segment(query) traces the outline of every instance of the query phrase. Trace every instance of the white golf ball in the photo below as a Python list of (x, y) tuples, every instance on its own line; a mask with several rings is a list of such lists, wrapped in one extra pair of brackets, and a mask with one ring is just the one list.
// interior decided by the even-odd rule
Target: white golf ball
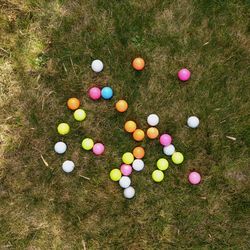
[(103, 61), (96, 59), (98, 60), (94, 60), (91, 65), (92, 70), (95, 72), (97, 72), (97, 73), (102, 71), (104, 66), (102, 62)]
[(187, 125), (191, 128), (197, 128), (199, 125), (199, 121), (198, 117), (194, 116), (190, 116), (187, 121)]
[(124, 197), (130, 199), (134, 197), (135, 193), (135, 189), (131, 186), (129, 187), (124, 189)]
[(62, 164), (62, 168), (64, 172), (68, 173), (72, 172), (75, 166), (74, 162), (69, 160), (67, 160)]
[(133, 169), (137, 171), (141, 171), (144, 167), (144, 163), (143, 160), (139, 159), (135, 159), (132, 164)]
[(54, 146), (54, 148), (55, 152), (59, 154), (63, 154), (66, 150), (67, 149), (67, 145), (63, 142), (57, 142)]
[(127, 176), (122, 176), (120, 180), (119, 181), (119, 185), (123, 188), (128, 188), (131, 184), (131, 179)]
[(150, 114), (147, 118), (147, 123), (151, 126), (155, 126), (159, 123), (159, 119), (158, 115), (154, 114)]
[(168, 155), (166, 156), (170, 156), (175, 152), (175, 148), (174, 145), (170, 144), (170, 145), (164, 147), (163, 150), (164, 154)]

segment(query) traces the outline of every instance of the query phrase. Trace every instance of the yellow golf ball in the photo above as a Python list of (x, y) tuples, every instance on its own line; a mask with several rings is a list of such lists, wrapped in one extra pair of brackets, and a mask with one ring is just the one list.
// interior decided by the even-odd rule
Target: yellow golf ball
[(66, 123), (60, 123), (57, 128), (58, 133), (62, 135), (64, 135), (68, 134), (70, 130), (70, 126)]
[(152, 179), (156, 182), (161, 182), (164, 178), (164, 173), (160, 170), (156, 170), (154, 171), (153, 171), (152, 175)]
[(122, 175), (120, 170), (118, 169), (113, 169), (112, 171), (111, 169), (110, 176), (111, 180), (115, 181), (119, 181), (121, 179)]
[(77, 109), (76, 112), (75, 110), (73, 115), (75, 119), (75, 120), (79, 121), (83, 121), (86, 117), (86, 112), (82, 109)]
[(122, 161), (126, 164), (132, 164), (134, 160), (134, 157), (132, 153), (128, 152), (124, 153), (122, 157)]
[(167, 160), (168, 159), (162, 158), (161, 158), (157, 161), (157, 165), (158, 169), (162, 170), (162, 171), (166, 170), (169, 166), (169, 164)]
[(176, 164), (181, 164), (183, 162), (184, 158), (183, 154), (179, 152), (174, 152), (172, 156), (172, 161)]
[(93, 140), (89, 138), (85, 138), (82, 142), (82, 145), (83, 149), (87, 150), (91, 150), (92, 149), (94, 145), (94, 141)]

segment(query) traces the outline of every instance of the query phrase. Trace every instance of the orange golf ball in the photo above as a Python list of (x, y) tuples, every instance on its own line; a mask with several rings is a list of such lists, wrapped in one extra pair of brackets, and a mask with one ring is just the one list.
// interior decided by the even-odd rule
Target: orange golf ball
[(115, 105), (117, 111), (120, 112), (125, 112), (128, 108), (128, 103), (124, 100), (119, 100)]
[(157, 138), (159, 134), (159, 133), (158, 129), (154, 127), (150, 127), (149, 129), (148, 127), (147, 134), (148, 138), (153, 139)]
[(139, 58), (135, 58), (132, 63), (133, 68), (138, 71), (139, 71), (143, 70), (145, 66), (145, 62), (143, 58), (137, 57)]
[(80, 105), (80, 103), (79, 99), (72, 97), (74, 98), (69, 98), (67, 102), (67, 105), (69, 109), (74, 110), (78, 109)]
[(133, 136), (134, 140), (138, 141), (142, 141), (144, 139), (145, 135), (144, 131), (140, 129), (136, 129), (133, 133)]
[(130, 133), (133, 133), (136, 129), (137, 126), (135, 122), (133, 121), (127, 121), (125, 124), (124, 128), (125, 130), (126, 131)]
[(133, 153), (134, 157), (138, 159), (142, 159), (144, 157), (145, 153), (145, 151), (143, 147), (137, 146), (139, 147), (135, 147), (133, 151)]

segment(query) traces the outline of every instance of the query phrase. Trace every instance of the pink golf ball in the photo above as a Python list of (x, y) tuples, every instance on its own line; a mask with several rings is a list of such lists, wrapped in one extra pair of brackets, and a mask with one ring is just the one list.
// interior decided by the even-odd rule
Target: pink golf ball
[(185, 68), (181, 69), (178, 73), (178, 77), (181, 81), (185, 81), (189, 80), (189, 79), (191, 75), (191, 73), (188, 69)]
[(160, 137), (160, 144), (164, 146), (166, 146), (170, 145), (172, 141), (172, 137), (168, 134), (162, 134)]
[(94, 87), (90, 88), (88, 92), (89, 96), (92, 100), (96, 100), (100, 99), (101, 95), (101, 89), (97, 87)]
[(188, 179), (191, 184), (196, 185), (200, 183), (201, 181), (201, 175), (197, 172), (194, 171), (190, 173)]
[(96, 143), (95, 145), (94, 143), (93, 149), (92, 149), (94, 154), (96, 155), (100, 155), (103, 154), (103, 153), (105, 149), (104, 145), (101, 143)]
[(131, 166), (126, 164), (122, 164), (120, 168), (121, 171), (124, 176), (129, 176), (132, 172), (132, 167)]

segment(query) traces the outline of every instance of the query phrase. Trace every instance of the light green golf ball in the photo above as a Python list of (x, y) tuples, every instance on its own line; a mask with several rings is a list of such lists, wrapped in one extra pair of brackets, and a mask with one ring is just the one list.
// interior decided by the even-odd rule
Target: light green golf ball
[(167, 160), (168, 159), (162, 158), (161, 158), (157, 161), (157, 165), (158, 169), (162, 170), (162, 171), (166, 170), (169, 166), (169, 164)]
[(94, 145), (94, 141), (93, 140), (89, 138), (85, 138), (82, 142), (82, 145), (83, 149), (87, 150), (91, 150), (92, 149)]
[(174, 152), (172, 156), (172, 161), (176, 164), (181, 164), (183, 162), (184, 158), (183, 154), (179, 152)]
[(76, 110), (75, 110), (73, 115), (76, 120), (79, 121), (83, 121), (86, 117), (86, 112), (82, 109), (78, 109)]
[(132, 153), (128, 152), (124, 153), (122, 157), (122, 161), (126, 164), (128, 164), (128, 165), (133, 163), (134, 159), (134, 157)]
[(156, 182), (161, 182), (164, 178), (164, 173), (160, 170), (156, 170), (154, 171), (153, 171), (152, 175), (152, 179)]
[(115, 181), (119, 181), (121, 179), (122, 175), (120, 170), (118, 169), (113, 169), (112, 171), (111, 169), (110, 176), (111, 180)]
[(64, 135), (68, 134), (70, 130), (70, 126), (66, 123), (60, 123), (57, 128), (58, 133), (62, 135)]

